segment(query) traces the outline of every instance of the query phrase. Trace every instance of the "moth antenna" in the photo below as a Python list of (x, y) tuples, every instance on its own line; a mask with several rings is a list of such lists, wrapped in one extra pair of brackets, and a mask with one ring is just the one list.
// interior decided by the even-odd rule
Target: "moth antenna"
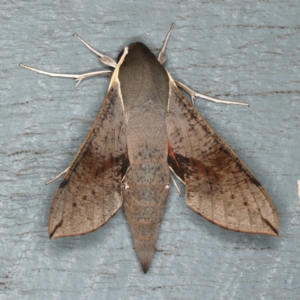
[(195, 97), (197, 97), (205, 99), (213, 102), (227, 104), (240, 105), (249, 106), (249, 104), (242, 102), (227, 101), (225, 100), (217, 99), (207, 96), (195, 92), (185, 85), (178, 81), (174, 80), (177, 86), (181, 88), (187, 92), (190, 96), (192, 100), (193, 106)]
[(157, 59), (158, 59), (158, 60), (161, 64), (165, 64), (164, 63), (166, 60), (165, 50), (170, 36), (172, 30), (175, 24), (176, 23), (172, 23), (170, 28), (165, 39), (162, 47)]
[(46, 186), (47, 185), (53, 182), (64, 174), (67, 173), (70, 168), (70, 166), (68, 167), (63, 171), (54, 177), (50, 180), (46, 182)]
[(54, 73), (48, 72), (38, 69), (25, 65), (22, 63), (21, 63), (18, 65), (24, 68), (38, 73), (41, 74), (53, 77), (69, 78), (73, 78), (77, 82), (76, 86), (84, 79), (95, 76), (102, 75), (107, 75), (113, 73), (110, 71), (99, 71), (91, 72), (83, 74), (70, 74)]
[(95, 54), (100, 57), (99, 61), (106, 65), (110, 66), (114, 68), (117, 66), (117, 63), (111, 58), (110, 57), (103, 54), (99, 52), (93, 48), (86, 42), (76, 33), (72, 34), (79, 39), (89, 50)]

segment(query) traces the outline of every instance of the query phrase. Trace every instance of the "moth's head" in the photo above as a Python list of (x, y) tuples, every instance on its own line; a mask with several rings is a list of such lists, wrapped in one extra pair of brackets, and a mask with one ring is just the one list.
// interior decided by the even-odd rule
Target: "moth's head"
[[(128, 52), (125, 58), (126, 62), (131, 62), (137, 60), (144, 59), (142, 58), (147, 58), (150, 56), (154, 56), (154, 55), (147, 46), (146, 47), (143, 43), (137, 42), (135, 43), (133, 43), (128, 46), (127, 45), (128, 51)], [(117, 59), (117, 63), (118, 63), (122, 56), (124, 52), (124, 50), (122, 50), (119, 54)]]

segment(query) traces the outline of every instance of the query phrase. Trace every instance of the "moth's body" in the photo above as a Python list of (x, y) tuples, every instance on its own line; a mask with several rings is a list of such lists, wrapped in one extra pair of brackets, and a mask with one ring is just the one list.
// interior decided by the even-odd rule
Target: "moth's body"
[[(180, 83), (174, 80), (162, 65), (165, 60), (164, 51), (170, 30), (161, 51), (157, 59), (146, 46), (140, 43), (131, 44), (120, 53), (118, 64), (110, 58), (92, 50), (100, 56), (102, 62), (115, 68), (105, 100), (92, 127), (68, 169), (64, 178), (54, 197), (49, 216), (48, 232), (51, 239), (89, 233), (102, 226), (123, 206), (133, 236), (135, 247), (144, 272), (147, 272), (154, 252), (157, 236), (167, 200), (169, 190), (170, 168), (186, 186), (186, 203), (192, 210), (214, 223), (229, 230), (277, 236), (279, 228), (279, 220), (273, 203), (268, 193), (247, 167), (222, 139), (213, 130), (178, 89), (183, 88), (193, 96), (195, 93)], [(96, 74), (92, 72), (82, 76), (61, 74), (62, 77), (73, 77), (81, 80)], [(39, 73), (55, 76), (55, 74), (46, 72), (22, 65)]]
[(133, 236), (135, 247), (144, 270), (148, 270), (154, 252), (157, 236), (167, 200), (169, 189), (170, 173), (167, 160), (168, 156), (168, 140), (166, 122), (166, 116), (168, 101), (169, 89), (167, 72), (147, 47), (140, 43), (129, 45), (127, 54), (119, 70), (118, 77), (121, 84), (120, 88), (124, 105), (124, 113), (127, 125), (127, 147), (130, 166), (123, 180), (123, 206)]

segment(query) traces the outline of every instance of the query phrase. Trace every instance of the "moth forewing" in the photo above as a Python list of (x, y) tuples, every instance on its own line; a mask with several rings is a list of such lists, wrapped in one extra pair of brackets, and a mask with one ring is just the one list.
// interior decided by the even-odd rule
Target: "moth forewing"
[(122, 104), (119, 94), (119, 83), (115, 81), (107, 94), (106, 98), (91, 129), (72, 162), (69, 169), (55, 195), (53, 201), (50, 211), (48, 228), (50, 239), (61, 237), (85, 234), (95, 230), (105, 224), (118, 210), (122, 204), (122, 200), (120, 183), (122, 178), (122, 168), (124, 163), (126, 150), (126, 125), (124, 119)]
[(235, 153), (214, 131), (178, 89), (173, 80), (171, 86), (170, 110), (167, 116), (167, 124), (169, 143), (174, 154), (169, 156), (173, 165), (178, 165), (183, 173), (186, 186), (186, 202), (190, 208), (210, 221), (224, 228), (236, 231), (273, 235), (278, 235), (279, 227), (279, 220), (273, 203), (268, 193), (251, 172)]

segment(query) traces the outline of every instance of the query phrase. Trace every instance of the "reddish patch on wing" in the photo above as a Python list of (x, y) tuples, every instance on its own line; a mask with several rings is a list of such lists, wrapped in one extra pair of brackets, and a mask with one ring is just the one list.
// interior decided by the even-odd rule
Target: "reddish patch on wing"
[(176, 157), (176, 155), (173, 151), (169, 143), (168, 146), (168, 163), (169, 165), (178, 177), (183, 181), (184, 181), (184, 173)]

